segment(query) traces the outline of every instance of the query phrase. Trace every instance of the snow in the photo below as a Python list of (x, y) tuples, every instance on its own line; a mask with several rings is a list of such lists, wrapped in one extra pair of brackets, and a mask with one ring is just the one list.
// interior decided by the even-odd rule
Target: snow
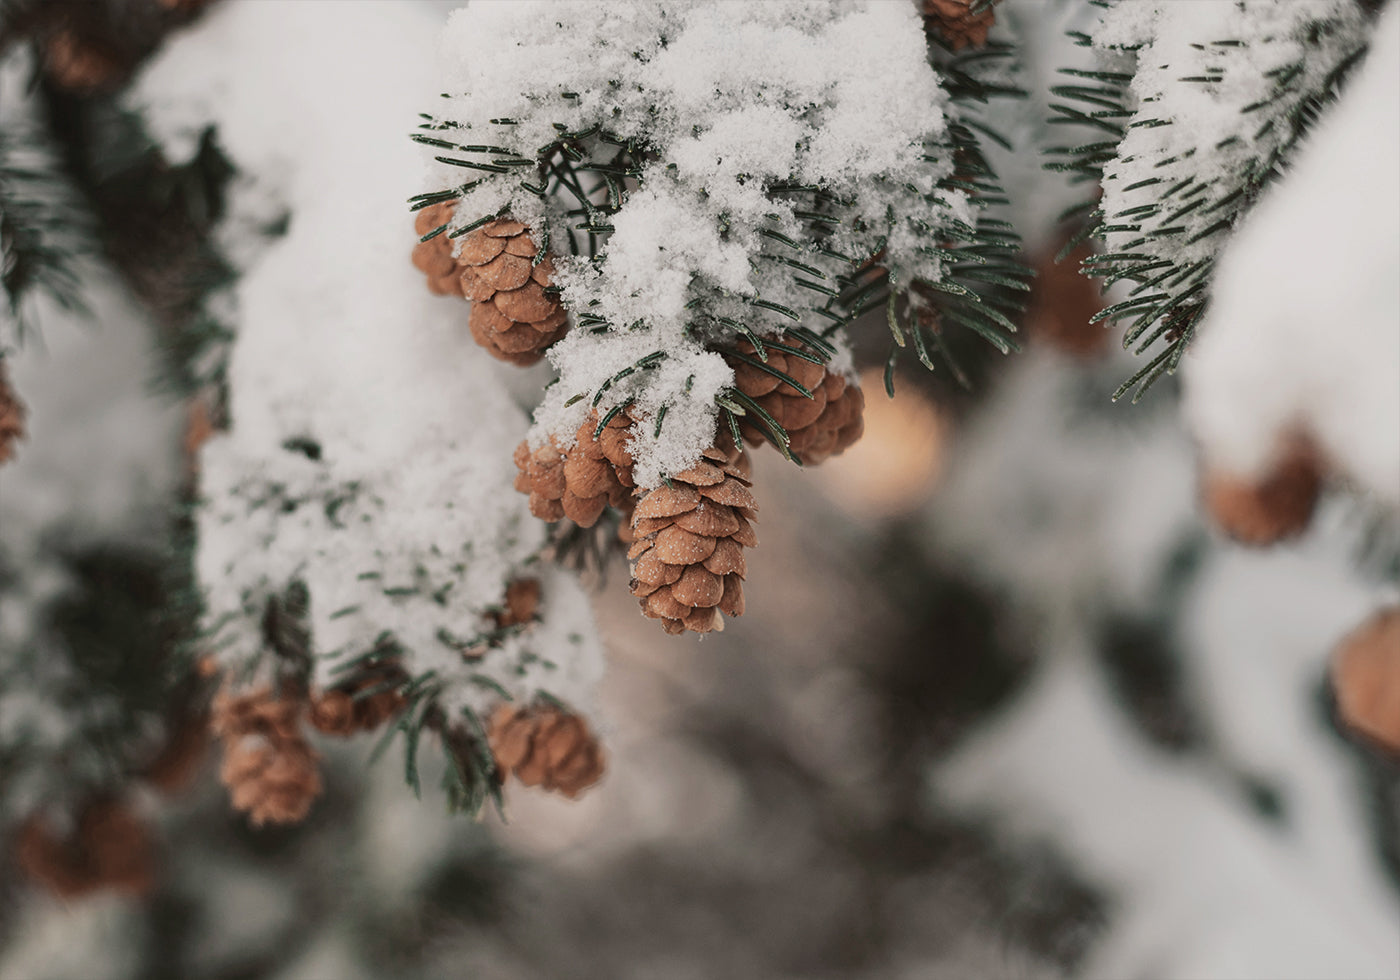
[[(490, 681), (520, 699), (544, 690), (581, 710), (588, 710), (603, 661), (586, 599), (570, 576), (536, 567), (545, 532), (514, 488), (512, 452), (527, 426), (496, 365), (471, 340), (461, 299), (431, 297), (408, 257), (414, 238), (405, 200), (419, 187), (422, 164), (407, 135), (431, 88), (429, 53), (442, 18), (432, 6), (366, 2), (304, 4), (290, 1), (219, 5), (164, 50), (137, 81), (131, 104), (147, 115), (172, 160), (190, 152), (197, 134), (214, 124), (219, 144), (239, 169), (223, 234), (225, 252), (240, 263), (241, 278), (222, 302), (238, 333), (229, 358), (231, 428), (203, 449), (198, 565), (212, 647), (229, 666), (248, 666), (262, 654), (260, 620), (267, 601), (297, 580), (308, 586), (317, 683), (334, 682), (338, 666), (389, 636), (402, 651), (402, 666), (413, 676), (436, 670), (443, 708), (485, 710), (499, 697)], [(487, 614), (501, 603), (508, 580), (525, 576), (544, 579), (543, 623), (507, 638), (474, 663), (463, 656), (463, 646), (492, 627)], [(280, 210), (291, 216), (285, 236), (260, 232)]]
[(1339, 104), (1324, 118), (1300, 150), (1292, 167), (1262, 198), (1225, 251), (1218, 268), (1213, 301), (1185, 369), (1186, 413), (1208, 461), (1235, 473), (1258, 474), (1287, 430), (1301, 426), (1319, 442), (1334, 466), (1362, 490), (1392, 508), (1400, 507), (1400, 252), (1400, 184), (1400, 18), (1393, 4), (1380, 19), (1371, 51)]
[[(1364, 45), (1370, 28), (1363, 5), (1350, 0), (1251, 0), (1224, 4), (1213, 0), (1172, 0), (1168, 2), (1128, 2), (1111, 5), (1093, 33), (1094, 46), (1107, 52), (1136, 51), (1136, 66), (1130, 86), (1135, 105), (1125, 127), (1114, 157), (1104, 165), (1102, 182), (1106, 251), (1139, 254), (1169, 263), (1184, 276), (1156, 289), (1181, 291), (1196, 281), (1187, 271), (1214, 258), (1250, 199), (1236, 195), (1269, 178), (1277, 155), (1289, 150), (1295, 132), (1292, 120), (1307, 97), (1326, 89), (1325, 80)], [(1286, 87), (1279, 79), (1297, 69)]]
[[(809, 314), (827, 303), (822, 292), (799, 285), (783, 259), (799, 259), (830, 287), (852, 264), (819, 251), (818, 241), (799, 214), (811, 197), (772, 193), (774, 184), (818, 185), (836, 199), (830, 248), (860, 262), (884, 247), (893, 282), (940, 281), (943, 261), (927, 248), (974, 218), (966, 196), (936, 187), (953, 169), (946, 143), (946, 95), (928, 62), (921, 25), (913, 4), (788, 0), (765, 3), (475, 3), (452, 15), (442, 44), (446, 98), (436, 109), (434, 134), (468, 146), (494, 146), (528, 159), (566, 132), (599, 128), (642, 147), (638, 177), (630, 183), (595, 261), (581, 255), (556, 261), (565, 307), (610, 325), (605, 331), (576, 329), (550, 352), (561, 379), (538, 410), (531, 440), (538, 446), (555, 434), (565, 445), (595, 402), (602, 413), (630, 400), (640, 422), (634, 434), (635, 480), (645, 489), (693, 463), (714, 439), (717, 398), (734, 380), (715, 349), (739, 337), (725, 319), (776, 336), (793, 322), (757, 301), (794, 310), (819, 330), (830, 323)], [(543, 198), (521, 185), (519, 169), (496, 175), (446, 162), (435, 165), (432, 189), (461, 188), (454, 228), (505, 209), (562, 248), (581, 202), (558, 184)], [(633, 373), (605, 388), (603, 383), (655, 351), (667, 354), (658, 370)], [(432, 147), (431, 156), (474, 163), (503, 157)], [(850, 65), (880, 65), (880, 71), (850, 71)], [(660, 436), (652, 424), (667, 410)]]

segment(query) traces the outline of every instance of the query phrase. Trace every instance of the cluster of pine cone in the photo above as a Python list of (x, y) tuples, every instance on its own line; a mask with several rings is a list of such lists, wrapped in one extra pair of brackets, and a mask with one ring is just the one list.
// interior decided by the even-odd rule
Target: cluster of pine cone
[[(569, 439), (554, 435), (537, 447), (523, 441), (515, 452), (516, 488), (529, 496), (531, 513), (548, 522), (567, 520), (583, 528), (593, 527), (609, 506), (622, 513), (630, 526), (623, 533), (632, 567), (631, 589), (646, 616), (660, 620), (667, 633), (722, 630), (725, 616), (743, 613), (744, 549), (758, 544), (752, 525), (757, 515), (748, 458), (723, 424), (702, 459), (685, 472), (672, 475), (665, 486), (644, 491), (636, 486), (629, 443), (635, 420), (626, 410), (601, 420), (593, 413)], [(412, 259), (435, 294), (463, 296), (474, 301), (468, 324), (475, 339), (497, 358), (519, 364), (532, 364), (569, 328), (561, 300), (551, 291), (552, 263), (521, 222), (496, 218), (464, 236), (459, 247), (443, 232), (415, 246)], [(723, 354), (735, 373), (735, 388), (760, 406), (786, 433), (786, 451), (804, 465), (814, 465), (850, 447), (863, 433), (863, 394), (845, 375), (828, 369), (819, 353), (798, 341), (779, 349), (759, 349), (745, 340)], [(420, 210), (414, 227), (422, 237), (448, 224), (454, 211), (450, 203)], [(746, 416), (738, 423), (743, 440), (753, 447), (774, 438), (755, 418)]]

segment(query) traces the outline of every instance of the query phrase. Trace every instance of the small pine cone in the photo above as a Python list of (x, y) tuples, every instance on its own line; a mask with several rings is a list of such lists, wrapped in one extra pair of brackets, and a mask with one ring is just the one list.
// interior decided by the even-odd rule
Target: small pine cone
[(1332, 681), (1340, 717), (1347, 726), (1400, 758), (1400, 606), (1393, 606), (1379, 612), (1341, 642), (1332, 657)]
[(303, 819), (322, 788), (316, 754), (300, 729), (300, 717), (304, 703), (292, 697), (276, 697), (268, 688), (241, 695), (220, 692), (213, 705), (211, 728), (224, 742), (224, 757), (220, 773), (236, 809), (248, 812), (254, 826), (268, 822), (289, 823)]
[(108, 87), (119, 81), (126, 69), (120, 60), (94, 43), (81, 37), (65, 28), (52, 35), (45, 46), (44, 68), (51, 81), (62, 90), (82, 94), (88, 94)]
[(1312, 440), (1296, 435), (1287, 439), (1278, 457), (1261, 479), (1243, 479), (1218, 471), (1206, 471), (1201, 482), (1205, 508), (1220, 528), (1240, 543), (1264, 547), (1301, 534), (1309, 525), (1323, 485), (1323, 464)]
[(545, 445), (532, 451), (526, 441), (517, 446), (514, 458), (519, 471), (514, 484), (517, 490), (529, 495), (531, 512), (539, 519), (552, 522), (567, 518), (582, 527), (592, 527), (607, 505), (625, 509), (630, 502), (633, 487), (632, 456), (625, 445), (632, 420), (623, 412), (611, 419), (598, 438), (593, 437), (599, 423), (595, 412), (578, 428), (574, 445), (563, 450), (553, 435)]
[[(453, 253), (454, 241), (444, 232), (425, 242), (421, 241), (415, 244), (412, 253), (413, 265), (426, 274), (429, 291), (437, 295), (462, 295), (460, 280), (461, 269)], [(415, 218), (415, 231), (420, 237), (447, 223), (453, 214), (454, 207), (453, 203), (442, 203), (422, 209)]]
[(524, 224), (507, 218), (492, 221), (464, 237), (457, 259), (460, 270), (459, 282), (462, 294), (473, 303), (468, 324), (474, 338), (496, 358), (525, 367), (542, 359), (543, 351), (566, 333), (568, 326), (566, 312), (559, 297), (545, 291), (552, 284), (553, 262), (547, 253), (538, 265), (533, 263), (539, 249)]
[(722, 613), (736, 617), (744, 612), (743, 580), (747, 572), (743, 548), (758, 545), (751, 523), (756, 517), (756, 503), (749, 489), (747, 459), (726, 432), (694, 467), (672, 476), (669, 483), (645, 493), (638, 502), (631, 521), (635, 540), (627, 554), (632, 563), (631, 592), (639, 598), (645, 616), (662, 620), (663, 629), (672, 635), (688, 631), (703, 633), (723, 629)]
[(14, 444), (25, 437), (25, 407), (9, 384), (4, 361), (0, 358), (0, 464), (7, 462), (14, 454)]
[(494, 615), (495, 624), (498, 629), (502, 629), (532, 622), (537, 618), (538, 607), (541, 595), (541, 586), (539, 580), (531, 578), (513, 580), (507, 587), (503, 609)]
[(359, 678), (353, 683), (323, 691), (312, 696), (308, 713), (308, 720), (312, 727), (323, 734), (344, 737), (376, 729), (401, 711), (407, 703), (397, 687), (385, 688), (386, 683), (393, 681), (407, 681), (407, 676), (396, 665), (387, 670), (373, 671)]
[(1077, 247), (1061, 262), (1054, 262), (1055, 248), (1050, 248), (1037, 257), (1025, 319), (1027, 329), (1032, 338), (1075, 358), (1089, 360), (1104, 354), (1108, 348), (1111, 334), (1103, 324), (1089, 321), (1105, 307), (1099, 279), (1084, 275), (1081, 270), (1082, 262), (1094, 253), (1087, 243)]
[(67, 837), (57, 835), (41, 816), (31, 817), (18, 832), (16, 859), (29, 877), (60, 898), (76, 898), (105, 888), (138, 896), (148, 891), (153, 883), (153, 850), (151, 836), (146, 824), (125, 804), (115, 798), (103, 797), (88, 802), (79, 813), (73, 832)]
[[(953, 51), (957, 51), (969, 45), (979, 47), (986, 44), (989, 30), (996, 21), (991, 2), (980, 5), (977, 0), (923, 0), (923, 11), (926, 25), (940, 35)], [(981, 11), (974, 13), (974, 6), (982, 6)]]
[(493, 713), (488, 725), (488, 743), (502, 778), (512, 773), (524, 786), (540, 786), (549, 791), (556, 791), (572, 799), (601, 778), (605, 768), (601, 747), (583, 719), (552, 706), (540, 705), (526, 708), (502, 703)]
[[(775, 350), (767, 350), (767, 365), (787, 375), (814, 394), (810, 399), (782, 379), (736, 358), (727, 359), (734, 371), (736, 387), (754, 400), (784, 428), (789, 438), (789, 452), (805, 465), (815, 465), (853, 445), (863, 433), (864, 396), (859, 386), (820, 364)], [(765, 441), (767, 431), (754, 417), (740, 418), (740, 431), (749, 445), (758, 446)], [(738, 343), (739, 353), (757, 358), (755, 347), (745, 340)]]

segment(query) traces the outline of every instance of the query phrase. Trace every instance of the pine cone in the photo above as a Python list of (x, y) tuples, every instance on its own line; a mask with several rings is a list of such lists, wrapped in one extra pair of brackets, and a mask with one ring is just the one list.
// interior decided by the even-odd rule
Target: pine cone
[(1242, 479), (1217, 471), (1206, 471), (1201, 486), (1205, 508), (1224, 532), (1243, 544), (1265, 546), (1301, 534), (1309, 525), (1322, 488), (1323, 466), (1315, 446), (1307, 437), (1294, 435), (1287, 439), (1276, 461), (1262, 478), (1255, 480)]
[(528, 578), (514, 580), (507, 586), (504, 608), (493, 616), (498, 630), (535, 621), (541, 594), (541, 587), (538, 579)]
[(1099, 280), (1081, 273), (1081, 263), (1094, 253), (1088, 243), (1077, 246), (1061, 263), (1053, 260), (1059, 246), (1052, 246), (1037, 257), (1025, 319), (1028, 331), (1033, 338), (1071, 356), (1087, 360), (1103, 354), (1108, 348), (1110, 334), (1103, 324), (1089, 321), (1105, 307)]
[(109, 87), (119, 81), (127, 69), (118, 58), (95, 43), (79, 36), (71, 30), (63, 29), (52, 35), (45, 46), (44, 61), (45, 71), (55, 85), (66, 91), (85, 94)]
[(1332, 656), (1332, 680), (1341, 719), (1347, 726), (1400, 757), (1400, 605), (1382, 610), (1342, 641)]
[(0, 358), (0, 464), (7, 462), (14, 454), (13, 444), (25, 437), (25, 409), (23, 404), (10, 386), (4, 362)]
[(493, 713), (488, 724), (488, 743), (502, 778), (512, 773), (524, 786), (541, 786), (548, 791), (557, 791), (572, 799), (600, 779), (604, 771), (604, 759), (599, 743), (582, 718), (551, 706), (539, 705), (527, 708), (502, 703)]
[[(437, 295), (462, 295), (460, 280), (461, 269), (453, 253), (454, 241), (444, 232), (425, 242), (415, 243), (412, 253), (413, 265), (426, 274), (429, 291)], [(422, 209), (415, 218), (415, 231), (420, 237), (447, 223), (454, 212), (454, 204), (442, 203)]]
[(100, 797), (83, 806), (71, 835), (66, 837), (55, 834), (46, 821), (38, 815), (30, 818), (19, 831), (15, 856), (21, 868), (33, 879), (60, 898), (74, 898), (102, 889), (110, 889), (138, 895), (148, 892), (153, 882), (153, 861), (151, 836), (145, 823), (121, 801), (110, 797)]
[(276, 697), (268, 687), (241, 696), (222, 691), (214, 700), (211, 728), (224, 742), (224, 757), (220, 777), (230, 791), (234, 808), (248, 812), (254, 826), (268, 822), (289, 823), (303, 819), (323, 787), (317, 767), (318, 757), (300, 729), (300, 716), (305, 703), (292, 697)]
[[(863, 433), (864, 398), (860, 387), (820, 364), (775, 350), (767, 350), (767, 365), (787, 375), (814, 394), (810, 399), (782, 379), (734, 357), (726, 358), (734, 370), (736, 387), (754, 400), (787, 431), (790, 453), (805, 465), (815, 465), (853, 445)], [(756, 419), (746, 416), (739, 420), (741, 434), (751, 446), (764, 443), (766, 430)], [(739, 353), (756, 358), (758, 354), (752, 344), (745, 340), (738, 344)]]
[(640, 599), (644, 615), (662, 620), (663, 629), (672, 635), (687, 631), (703, 633), (723, 629), (722, 614), (741, 616), (744, 610), (742, 583), (747, 571), (743, 548), (757, 546), (757, 538), (750, 523), (756, 516), (756, 504), (749, 488), (747, 458), (726, 433), (696, 466), (671, 477), (670, 483), (647, 492), (638, 502), (631, 521), (635, 540), (627, 554), (632, 563), (631, 591)]
[(544, 349), (564, 335), (568, 328), (567, 315), (559, 298), (544, 290), (552, 284), (553, 264), (547, 253), (538, 265), (533, 264), (539, 249), (523, 223), (502, 218), (473, 231), (464, 238), (457, 258), (462, 295), (473, 302), (469, 323), (473, 337), (495, 357), (525, 367), (541, 359)]
[(935, 31), (944, 39), (952, 50), (957, 51), (969, 45), (979, 47), (986, 44), (989, 30), (996, 20), (990, 0), (980, 12), (974, 13), (973, 7), (976, 0), (924, 0), (923, 9), (926, 27)]
[[(408, 679), (400, 667), (392, 665), (386, 670), (375, 670), (368, 672), (351, 683), (326, 690), (312, 697), (307, 718), (314, 729), (324, 734), (342, 737), (376, 729), (401, 711), (407, 703), (397, 687), (383, 689), (389, 681), (403, 682)], [(373, 689), (375, 693), (365, 695)]]
[(633, 487), (632, 458), (625, 444), (632, 421), (625, 411), (611, 419), (599, 438), (594, 437), (599, 421), (595, 412), (578, 428), (574, 445), (565, 450), (553, 435), (544, 446), (532, 451), (526, 441), (518, 445), (514, 457), (519, 472), (514, 484), (517, 490), (529, 495), (531, 513), (545, 521), (557, 521), (566, 517), (582, 527), (593, 527), (608, 504), (623, 509), (629, 506)]

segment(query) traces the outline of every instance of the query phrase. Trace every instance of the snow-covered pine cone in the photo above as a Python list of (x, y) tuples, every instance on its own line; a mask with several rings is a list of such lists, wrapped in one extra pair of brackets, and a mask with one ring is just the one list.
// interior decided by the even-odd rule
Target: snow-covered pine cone
[(352, 683), (340, 685), (312, 696), (308, 716), (311, 726), (323, 734), (346, 737), (362, 732), (376, 729), (399, 713), (407, 703), (397, 688), (385, 688), (389, 682), (408, 680), (401, 670), (376, 672), (358, 678)]
[(757, 537), (750, 523), (756, 518), (756, 503), (750, 491), (748, 461), (741, 447), (735, 446), (727, 431), (722, 430), (720, 439), (694, 467), (672, 476), (668, 484), (646, 492), (638, 501), (631, 522), (635, 540), (627, 554), (632, 563), (631, 591), (639, 598), (644, 615), (661, 620), (664, 631), (673, 634), (689, 631), (702, 633), (723, 629), (722, 613), (739, 617), (745, 611), (742, 583), (747, 571), (743, 548), (757, 546)]
[(25, 410), (23, 404), (10, 386), (4, 361), (0, 358), (0, 465), (12, 458), (14, 443), (25, 437)]
[[(736, 387), (754, 400), (787, 431), (790, 453), (805, 465), (815, 465), (853, 445), (863, 433), (864, 398), (859, 386), (821, 364), (768, 348), (766, 365), (787, 375), (812, 393), (814, 397), (809, 398), (777, 376), (734, 357), (726, 358), (734, 370)], [(747, 416), (740, 419), (741, 434), (751, 446), (764, 443), (766, 430), (756, 418)], [(757, 360), (757, 351), (746, 339), (736, 345), (740, 353)]]
[[(436, 295), (462, 295), (460, 280), (461, 270), (453, 253), (454, 241), (444, 232), (425, 242), (421, 241), (415, 244), (412, 253), (413, 264), (426, 275), (429, 290)], [(415, 231), (420, 237), (446, 224), (453, 214), (454, 206), (450, 203), (441, 203), (419, 210), (415, 219)]]
[(525, 786), (537, 786), (574, 798), (602, 777), (604, 770), (603, 754), (598, 741), (582, 718), (550, 705), (523, 707), (502, 703), (493, 713), (488, 724), (488, 744), (503, 779), (512, 774)]
[(211, 728), (224, 744), (224, 757), (220, 772), (235, 808), (248, 813), (253, 824), (297, 822), (305, 817), (322, 788), (317, 756), (299, 726), (304, 702), (291, 696), (277, 697), (269, 687), (243, 694), (219, 693), (212, 707)]
[(541, 585), (538, 579), (532, 578), (515, 579), (508, 584), (502, 608), (492, 616), (496, 627), (500, 629), (527, 624), (536, 620), (541, 596)]
[(1309, 525), (1323, 486), (1325, 466), (1314, 441), (1304, 435), (1293, 433), (1283, 439), (1279, 450), (1267, 471), (1259, 478), (1243, 478), (1217, 469), (1207, 469), (1202, 478), (1202, 494), (1206, 510), (1223, 531), (1240, 543), (1257, 546), (1266, 546), (1301, 534)]
[(567, 314), (558, 296), (545, 291), (552, 284), (553, 264), (547, 253), (538, 265), (533, 262), (539, 250), (525, 224), (507, 218), (493, 221), (465, 236), (457, 256), (462, 294), (473, 302), (469, 323), (473, 337), (495, 357), (524, 367), (539, 361), (545, 350), (568, 330)]
[(923, 0), (923, 11), (926, 24), (939, 34), (953, 51), (958, 51), (967, 46), (979, 47), (986, 44), (989, 30), (996, 20), (991, 2), (987, 2), (981, 11), (974, 13), (974, 6), (979, 5), (979, 0)]
[(608, 505), (625, 509), (631, 502), (633, 483), (631, 455), (626, 445), (632, 419), (623, 411), (613, 417), (596, 439), (599, 418), (594, 412), (577, 430), (575, 443), (567, 449), (561, 449), (559, 440), (552, 436), (546, 444), (532, 451), (527, 442), (519, 443), (514, 458), (519, 471), (514, 484), (517, 490), (529, 495), (531, 513), (545, 521), (557, 521), (566, 517), (582, 527), (592, 527)]

